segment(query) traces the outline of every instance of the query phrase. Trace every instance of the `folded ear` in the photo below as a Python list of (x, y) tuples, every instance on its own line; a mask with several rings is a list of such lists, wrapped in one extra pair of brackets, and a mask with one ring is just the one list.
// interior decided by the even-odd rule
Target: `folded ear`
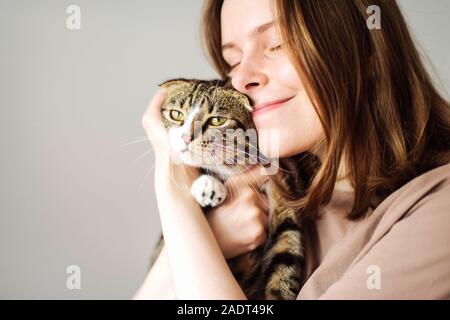
[(231, 77), (226, 77), (224, 80), (224, 87), (229, 88), (233, 88), (231, 80)]
[(254, 110), (254, 109), (251, 105), (250, 101), (247, 96), (243, 95), (244, 99), (244, 105), (247, 110), (251, 112), (255, 111)]
[(239, 92), (233, 88), (233, 90), (231, 91), (233, 95), (237, 97), (244, 106), (249, 112), (253, 112), (253, 110), (254, 110), (248, 97), (245, 95)]
[(231, 80), (232, 80), (231, 77), (228, 77), (224, 79), (225, 82), (224, 87), (230, 89), (232, 89), (234, 92), (235, 93), (239, 95), (239, 96), (243, 101), (243, 103), (245, 107), (248, 111), (253, 112), (254, 109), (253, 108), (251, 105), (249, 98), (245, 95), (237, 91), (233, 86)]
[(167, 90), (168, 91), (170, 91), (177, 87), (188, 84), (191, 81), (186, 79), (180, 78), (176, 78), (178, 79), (174, 79), (168, 80), (158, 85), (158, 86)]

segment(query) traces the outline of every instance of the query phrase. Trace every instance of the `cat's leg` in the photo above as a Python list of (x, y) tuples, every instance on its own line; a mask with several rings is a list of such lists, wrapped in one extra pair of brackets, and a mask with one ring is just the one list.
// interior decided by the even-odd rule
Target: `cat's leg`
[(270, 229), (263, 259), (263, 274), (265, 285), (265, 295), (266, 299), (279, 300), (295, 300), (300, 290), (301, 282), (301, 277), (304, 260), (304, 254), (302, 244), (302, 236), (295, 210), (283, 205), (283, 199), (274, 185), (270, 183), (267, 190), (271, 210), (270, 225)]
[(226, 199), (227, 191), (225, 185), (218, 179), (210, 175), (202, 175), (195, 180), (191, 187), (191, 194), (202, 207), (210, 206), (215, 207), (222, 203)]
[(265, 289), (264, 284), (261, 280), (261, 265), (263, 253), (263, 245), (254, 250), (233, 258), (227, 260), (229, 267), (240, 286), (249, 300), (261, 300), (265, 299)]

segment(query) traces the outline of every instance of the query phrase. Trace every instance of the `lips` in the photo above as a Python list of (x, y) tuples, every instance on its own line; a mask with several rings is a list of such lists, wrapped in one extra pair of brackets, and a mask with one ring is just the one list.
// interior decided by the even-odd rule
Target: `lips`
[(288, 98), (276, 100), (266, 103), (259, 104), (254, 106), (253, 108), (254, 108), (253, 114), (259, 113), (265, 110), (266, 110), (278, 107), (282, 105), (292, 99), (294, 97), (290, 97)]

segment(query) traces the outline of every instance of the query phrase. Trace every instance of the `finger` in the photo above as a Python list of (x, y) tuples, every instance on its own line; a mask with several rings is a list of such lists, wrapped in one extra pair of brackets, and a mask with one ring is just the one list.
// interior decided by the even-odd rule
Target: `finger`
[(167, 93), (163, 91), (157, 91), (154, 95), (151, 101), (142, 118), (142, 124), (149, 138), (153, 145), (162, 145), (166, 144), (166, 132), (165, 128), (163, 124), (161, 113), (161, 109), (164, 102), (167, 97)]
[(167, 97), (167, 92), (163, 89), (158, 89), (158, 90), (154, 95), (145, 113), (145, 115), (155, 119), (161, 118), (161, 108), (164, 102)]
[[(228, 178), (225, 184), (228, 190), (230, 190), (231, 197), (234, 198), (233, 195), (240, 196), (240, 194), (248, 188), (251, 188), (254, 193), (252, 198), (262, 198), (266, 195), (261, 191), (261, 186), (264, 182), (268, 180), (269, 178), (261, 173), (261, 166), (256, 166), (241, 175), (236, 175)], [(257, 203), (263, 208), (267, 208), (266, 203), (262, 201)]]

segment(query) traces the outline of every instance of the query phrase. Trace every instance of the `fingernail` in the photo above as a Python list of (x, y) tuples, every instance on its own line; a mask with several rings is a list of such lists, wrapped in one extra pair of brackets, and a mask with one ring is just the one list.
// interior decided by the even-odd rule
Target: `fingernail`
[(167, 90), (165, 88), (159, 87), (158, 88), (157, 93), (167, 93)]

